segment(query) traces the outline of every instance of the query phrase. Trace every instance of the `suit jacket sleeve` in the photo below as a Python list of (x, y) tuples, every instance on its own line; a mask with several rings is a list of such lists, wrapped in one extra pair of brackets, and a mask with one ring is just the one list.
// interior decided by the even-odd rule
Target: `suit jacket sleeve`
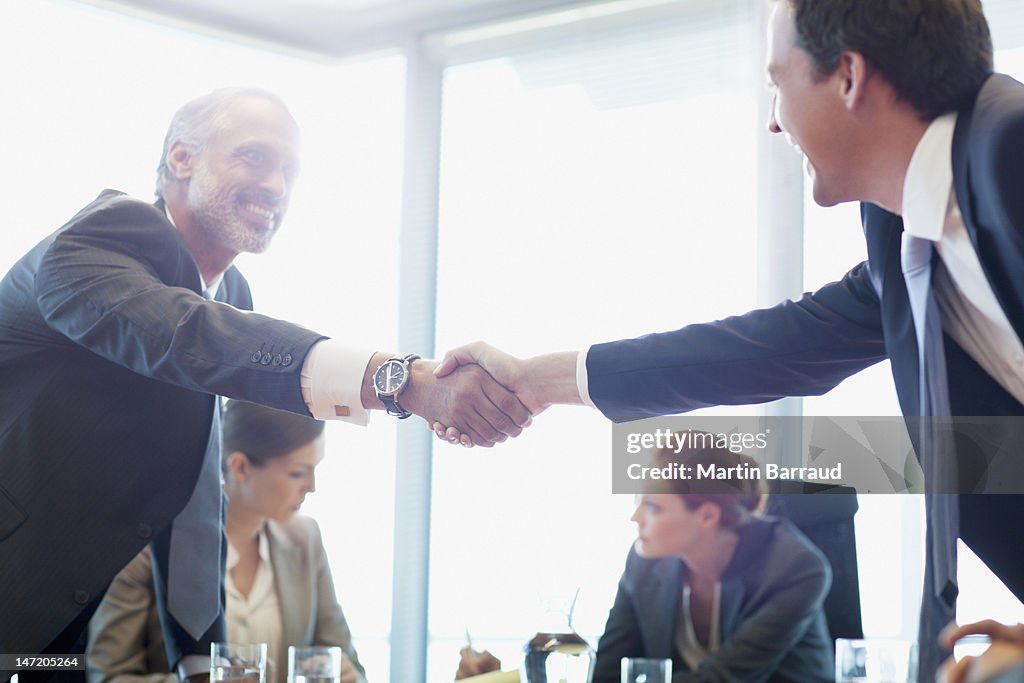
[(147, 548), (134, 558), (115, 578), (90, 622), (86, 658), (88, 683), (177, 683), (177, 676), (169, 673), (153, 598), (150, 550)]
[[(138, 373), (189, 389), (243, 399), (307, 414), (299, 384), (299, 374), (305, 354), (322, 336), (302, 327), (204, 299), (199, 293), (198, 270), (178, 236), (156, 207), (125, 197), (106, 197), (107, 204), (84, 215), (56, 236), (40, 263), (34, 286), (40, 312), (47, 324), (73, 342), (106, 359)], [(254, 362), (256, 351), (282, 360), (269, 363)], [(194, 281), (195, 291), (181, 284)]]
[(314, 643), (318, 645), (330, 645), (340, 647), (359, 673), (358, 683), (366, 683), (365, 670), (353, 645), (351, 632), (341, 607), (338, 603), (326, 551), (323, 545), (318, 525), (315, 529), (314, 542), (318, 550), (318, 563), (315, 576), (317, 601), (316, 626)]
[(872, 284), (868, 263), (856, 265), (842, 280), (805, 295), (798, 301), (787, 301), (773, 307), (710, 323), (690, 325), (679, 330), (592, 346), (586, 359), (590, 396), (603, 414), (616, 421), (684, 412), (708, 406), (761, 403), (792, 395), (816, 395), (824, 393), (850, 375), (886, 357), (877, 292)]

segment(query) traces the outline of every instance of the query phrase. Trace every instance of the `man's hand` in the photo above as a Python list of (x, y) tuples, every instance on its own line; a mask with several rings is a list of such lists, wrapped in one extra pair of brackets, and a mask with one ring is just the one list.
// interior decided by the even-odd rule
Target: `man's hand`
[(1011, 666), (1024, 663), (1024, 624), (1008, 626), (991, 620), (987, 620), (957, 627), (954, 623), (944, 629), (939, 638), (941, 644), (951, 651), (956, 641), (968, 635), (988, 635), (993, 642), (981, 656), (967, 656), (957, 662), (950, 657), (938, 671), (937, 680), (949, 683), (972, 683), (986, 681)]
[(456, 680), (460, 680), (466, 678), (494, 671), (500, 670), (501, 662), (488, 651), (478, 652), (468, 647), (465, 647), (460, 650), (460, 664), (455, 676)]
[(475, 364), (479, 365), (495, 379), (517, 395), (526, 407), (534, 414), (541, 412), (550, 405), (543, 397), (539, 396), (527, 369), (527, 362), (497, 349), (481, 341), (479, 341), (448, 351), (434, 373), (439, 377), (444, 377), (461, 366)]
[(411, 375), (408, 387), (398, 398), (402, 406), (430, 423), (437, 422), (451, 426), (467, 438), (463, 443), (468, 446), (475, 445), (489, 447), (519, 435), (524, 427), (530, 424), (531, 412), (516, 396), (477, 365), (467, 365), (441, 376), (435, 374), (436, 360), (417, 360), (410, 365)]
[[(576, 380), (576, 365), (578, 353), (574, 352), (551, 353), (527, 359), (520, 359), (497, 349), (483, 342), (479, 341), (448, 351), (434, 373), (439, 377), (444, 377), (460, 369), (478, 365), (514, 394), (531, 413), (536, 415), (553, 404), (582, 404)], [(444, 440), (466, 442), (465, 436), (475, 439), (452, 423), (437, 419), (431, 425), (438, 437)]]

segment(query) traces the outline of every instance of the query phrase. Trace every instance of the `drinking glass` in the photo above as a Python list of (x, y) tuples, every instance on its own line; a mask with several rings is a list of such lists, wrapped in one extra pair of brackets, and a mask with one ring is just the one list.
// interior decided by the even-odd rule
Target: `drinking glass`
[(916, 679), (916, 647), (910, 641), (894, 639), (836, 639), (836, 683), (913, 683)]
[(341, 674), (342, 652), (341, 647), (331, 646), (290, 646), (288, 652), (288, 683), (339, 683)]
[(964, 656), (972, 656), (977, 657), (982, 655), (988, 648), (991, 644), (991, 639), (989, 636), (980, 634), (971, 634), (962, 638), (954, 643), (953, 651), (953, 655), (956, 661), (960, 661)]
[(670, 683), (672, 675), (672, 659), (636, 658), (622, 657), (621, 662), (621, 683)]
[(253, 644), (211, 643), (211, 670), (210, 677), (211, 683), (265, 683), (266, 679), (267, 655), (267, 647), (265, 643)]

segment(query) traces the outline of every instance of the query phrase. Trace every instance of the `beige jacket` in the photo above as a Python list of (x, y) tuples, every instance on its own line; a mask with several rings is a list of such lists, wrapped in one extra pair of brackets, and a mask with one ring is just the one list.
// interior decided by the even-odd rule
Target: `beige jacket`
[[(318, 526), (312, 518), (297, 516), (285, 524), (268, 521), (266, 528), (278, 600), (282, 608), (282, 630), (284, 644), (279, 652), (269, 654), (278, 662), (287, 662), (287, 645), (333, 645), (341, 647), (360, 673), (360, 683), (365, 683), (365, 673), (351, 641), (351, 634), (343, 613), (336, 599), (333, 582)], [(151, 550), (147, 547), (116, 576), (90, 623), (86, 657), (88, 683), (177, 683), (177, 675), (170, 673), (153, 593)], [(287, 672), (282, 665), (278, 675), (281, 680), (267, 683), (284, 683)]]

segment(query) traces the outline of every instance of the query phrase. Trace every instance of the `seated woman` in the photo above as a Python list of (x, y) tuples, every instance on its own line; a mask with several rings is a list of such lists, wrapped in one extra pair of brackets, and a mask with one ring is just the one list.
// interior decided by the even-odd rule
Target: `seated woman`
[[(597, 649), (594, 683), (619, 683), (622, 657), (672, 658), (675, 683), (709, 681), (803, 683), (834, 680), (833, 654), (822, 605), (831, 583), (831, 572), (824, 557), (801, 533), (784, 520), (758, 515), (763, 498), (759, 478), (736, 478), (724, 480), (648, 480), (632, 518), (637, 524), (638, 538), (628, 557), (615, 601)], [(656, 466), (684, 465), (696, 474), (698, 464), (737, 473), (758, 466), (750, 457), (713, 447), (675, 452), (666, 449), (656, 452)]]
[[(365, 683), (364, 670), (352, 645), (349, 627), (337, 600), (318, 525), (312, 519), (295, 515), (307, 494), (315, 490), (315, 469), (324, 455), (323, 423), (313, 419), (241, 401), (227, 401), (223, 416), (223, 465), (228, 505), (225, 522), (227, 540), (226, 617), (229, 642), (268, 642), (268, 683), (283, 683), (287, 676), (287, 648), (291, 645), (331, 645), (341, 647), (344, 653), (342, 683)], [(90, 624), (86, 660), (89, 683), (118, 682), (170, 683), (179, 679), (169, 671), (154, 600), (150, 552), (148, 547), (116, 576)]]

